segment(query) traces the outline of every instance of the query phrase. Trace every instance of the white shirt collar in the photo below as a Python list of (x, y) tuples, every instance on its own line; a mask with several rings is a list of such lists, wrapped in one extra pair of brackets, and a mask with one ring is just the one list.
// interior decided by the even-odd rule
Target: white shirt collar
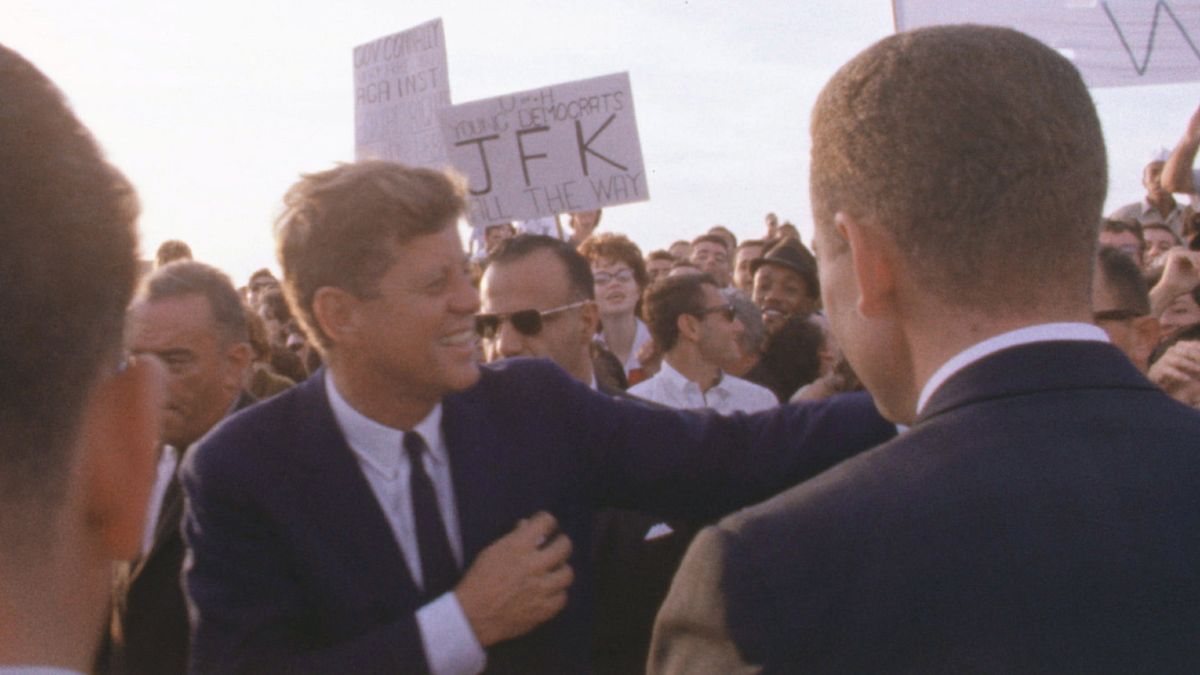
[[(690, 389), (694, 389), (697, 393), (702, 394), (707, 393), (700, 389), (699, 384), (692, 381), (670, 365), (665, 357), (662, 361), (659, 374), (671, 388), (681, 392)], [(721, 384), (724, 379), (723, 373), (719, 370), (717, 380), (708, 392), (723, 391)]]
[[(330, 372), (325, 372), (326, 390), (335, 418), (343, 432), (348, 445), (376, 469), (385, 473), (395, 470), (399, 464), (404, 432), (382, 424), (364, 415), (352, 407), (337, 390)], [(428, 456), (436, 463), (447, 462), (441, 428), (442, 406), (440, 402), (413, 429), (424, 438), (430, 451)]]
[(1090, 324), (1071, 322), (1032, 325), (997, 335), (984, 340), (962, 351), (944, 363), (930, 378), (925, 384), (919, 397), (915, 414), (919, 415), (932, 396), (943, 383), (959, 371), (991, 354), (1015, 346), (1039, 342), (1058, 341), (1082, 341), (1109, 342), (1107, 335), (1101, 328)]

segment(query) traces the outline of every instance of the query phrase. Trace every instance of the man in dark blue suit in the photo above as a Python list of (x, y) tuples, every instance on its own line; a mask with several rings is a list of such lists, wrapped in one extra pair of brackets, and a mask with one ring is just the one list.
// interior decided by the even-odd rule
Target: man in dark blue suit
[(811, 184), (823, 297), (840, 346), (888, 418), (913, 426), (900, 437), (697, 535), (656, 622), (651, 672), (1196, 672), (1200, 660), (1200, 416), (1157, 391), (1090, 321), (1089, 285), (1106, 179), (1105, 153), (1097, 115), (1079, 74), (1065, 58), (1029, 37), (1007, 29), (955, 25), (888, 37), (846, 64), (825, 87), (813, 111)]
[(667, 517), (710, 519), (769, 495), (893, 435), (865, 395), (735, 419), (659, 409), (599, 394), (545, 360), (516, 359), (482, 369), (475, 363), (474, 316), (479, 304), (455, 224), (464, 207), (463, 192), (443, 173), (380, 162), (363, 162), (304, 177), (287, 195), (278, 233), (285, 293), (324, 355), (327, 369), (300, 386), (230, 418), (186, 459), (182, 479), (189, 498), (184, 530), (191, 552), (185, 580), (195, 626), (190, 668), (197, 672), (575, 672), (587, 669), (594, 576), (587, 551), (594, 512), (601, 506), (638, 508)]

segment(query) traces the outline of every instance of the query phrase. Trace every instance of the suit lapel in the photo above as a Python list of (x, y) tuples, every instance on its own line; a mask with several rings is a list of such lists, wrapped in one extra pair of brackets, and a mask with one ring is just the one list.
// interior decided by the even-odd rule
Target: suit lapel
[(300, 399), (292, 444), (298, 460), (308, 467), (298, 500), (305, 508), (315, 536), (336, 536), (337, 541), (353, 550), (355, 563), (370, 591), (399, 599), (418, 595), (418, 590), (385, 515), (353, 452), (347, 445), (329, 404), (325, 389), (324, 378), (326, 372), (323, 368), (301, 384)]
[(1156, 389), (1128, 360), (1118, 349), (1107, 343), (1082, 341), (1051, 341), (1015, 346), (995, 353), (969, 365), (946, 380), (935, 392), (916, 421), (918, 425), (968, 404), (1037, 392), (1119, 388), (1152, 390)]

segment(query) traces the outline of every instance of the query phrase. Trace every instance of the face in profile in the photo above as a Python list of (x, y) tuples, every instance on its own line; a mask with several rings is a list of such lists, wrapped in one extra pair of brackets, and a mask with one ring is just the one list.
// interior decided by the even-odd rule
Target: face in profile
[(1160, 323), (1162, 330), (1162, 339), (1168, 339), (1189, 326), (1200, 323), (1200, 306), (1196, 302), (1191, 293), (1184, 293), (1173, 300), (1160, 318)]
[(388, 242), (394, 262), (377, 284), (377, 291), (369, 297), (356, 300), (353, 308), (355, 327), (351, 343), (347, 345), (378, 379), (414, 398), (437, 401), (448, 393), (471, 387), (479, 377), (475, 356), (475, 332), (474, 315), (479, 307), (478, 293), (470, 282), (470, 267), (456, 228), (448, 225), (435, 233), (418, 236), (402, 244)]
[(133, 309), (131, 351), (136, 355), (155, 355), (166, 365), (167, 393), (163, 415), (162, 438), (164, 442), (182, 450), (200, 438), (227, 413), (230, 404), (240, 387), (245, 363), (236, 351), (249, 348), (243, 344), (229, 344), (220, 334), (207, 298), (199, 293), (140, 303)]
[(699, 351), (706, 362), (719, 366), (734, 363), (742, 356), (737, 343), (738, 337), (744, 329), (740, 321), (734, 316), (729, 302), (716, 287), (708, 284), (702, 284), (703, 299), (702, 304), (704, 310), (699, 319)]

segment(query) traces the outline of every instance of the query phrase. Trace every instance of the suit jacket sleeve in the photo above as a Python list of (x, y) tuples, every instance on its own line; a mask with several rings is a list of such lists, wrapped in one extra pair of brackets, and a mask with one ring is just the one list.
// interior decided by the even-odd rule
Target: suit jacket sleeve
[(213, 453), (218, 459), (185, 463), (183, 481), (189, 500), (183, 528), (189, 547), (186, 577), (193, 633), (189, 671), (195, 673), (363, 673), (428, 672), (415, 613), (394, 617), (353, 638), (330, 645), (322, 642), (320, 628), (306, 623), (307, 612), (303, 583), (287, 560), (276, 531), (254, 495), (256, 486), (249, 484), (252, 472), (229, 470), (230, 462), (218, 462), (222, 455)]
[(725, 603), (726, 596), (719, 591), (727, 563), (727, 532), (711, 527), (704, 530), (695, 538), (684, 559), (656, 619), (647, 669), (650, 674), (699, 673), (759, 673), (760, 667), (746, 662), (729, 629), (729, 613)]
[(598, 395), (581, 385), (556, 397), (563, 420), (588, 420), (576, 426), (579, 442), (591, 456), (588, 463), (594, 468), (593, 484), (603, 505), (642, 511), (678, 519), (708, 521), (765, 499), (893, 437), (897, 430), (877, 412), (871, 398), (863, 393), (836, 396), (828, 400), (787, 405), (752, 415), (722, 416), (712, 412), (664, 410)]

